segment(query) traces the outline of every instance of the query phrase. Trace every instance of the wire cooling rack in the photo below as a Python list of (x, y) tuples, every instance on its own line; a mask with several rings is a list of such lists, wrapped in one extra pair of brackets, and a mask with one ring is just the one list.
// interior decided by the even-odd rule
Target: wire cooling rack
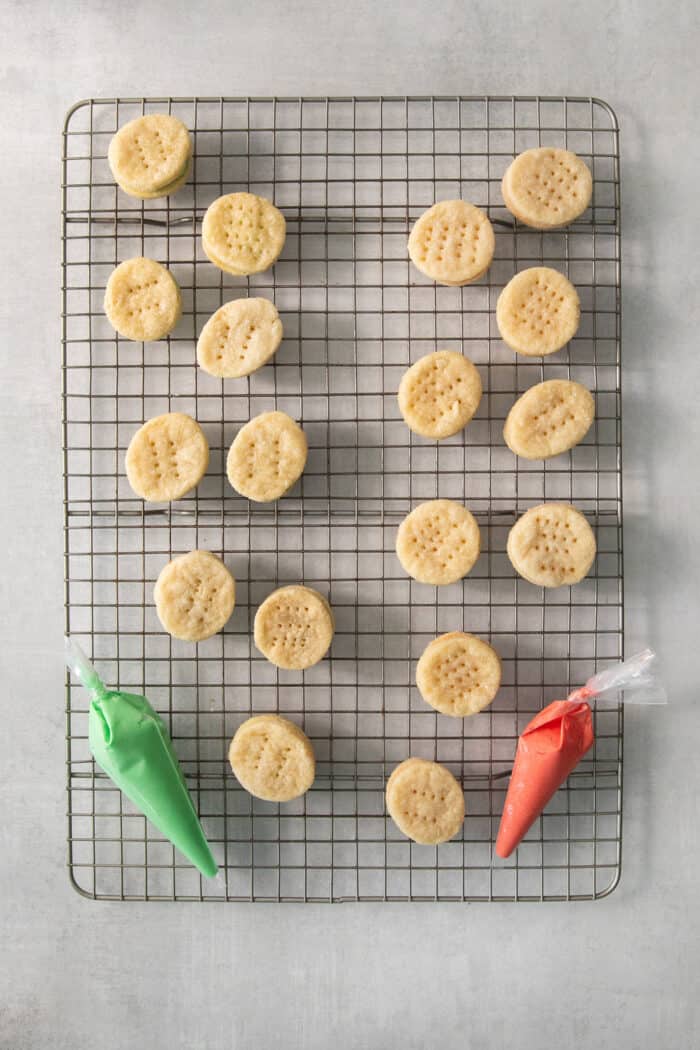
[[(534, 712), (622, 654), (622, 521), (620, 421), (620, 222), (617, 121), (609, 106), (593, 98), (475, 97), (405, 98), (199, 98), (99, 99), (80, 102), (68, 114), (63, 137), (63, 317), (66, 627), (91, 653), (106, 681), (147, 695), (166, 719), (221, 873), (204, 881), (95, 767), (88, 750), (86, 694), (67, 683), (69, 862), (73, 883), (84, 894), (101, 899), (274, 900), (590, 900), (614, 889), (620, 869), (622, 713), (619, 707), (596, 710), (596, 744), (509, 861), (494, 860), (493, 847), (517, 736)], [(226, 747), (237, 726), (253, 712), (281, 711), (304, 726), (317, 754), (317, 781), (305, 798), (279, 806), (253, 799), (241, 789), (227, 767)], [(542, 361), (515, 356), (499, 339), (493, 315), (498, 291), (518, 269), (542, 262), (562, 270), (576, 285), (582, 301), (582, 327), (568, 348)], [(599, 553), (592, 573), (576, 587), (545, 591), (515, 576), (504, 551), (508, 529), (520, 512), (545, 499), (566, 499), (584, 511), (596, 531)], [(592, 207), (566, 230), (542, 233), (517, 226), (503, 206), (499, 180), (515, 153), (539, 144), (566, 146), (582, 155), (595, 175)], [(168, 506), (147, 506), (130, 491), (123, 469), (129, 438), (145, 419), (171, 409), (189, 413), (202, 423), (212, 450), (210, 470), (194, 494)], [(437, 199), (463, 197), (486, 209), (496, 229), (496, 259), (484, 279), (465, 288), (438, 287), (409, 265), (405, 243), (412, 221)], [(192, 179), (173, 199), (140, 202), (116, 189), (105, 156), (116, 127), (140, 113), (165, 111), (178, 115), (193, 132), (195, 153)], [(194, 647), (162, 632), (151, 596), (157, 573), (171, 557), (196, 546), (221, 554), (237, 580), (237, 608), (224, 632)], [(478, 366), (486, 393), (467, 430), (437, 445), (411, 434), (399, 415), (395, 390), (408, 364), (437, 347), (463, 350)], [(393, 552), (399, 520), (419, 501), (440, 496), (465, 502), (480, 521), (483, 553), (467, 580), (437, 589), (407, 579)], [(430, 639), (455, 628), (489, 638), (503, 659), (503, 687), (489, 710), (465, 721), (439, 716), (421, 700), (414, 683), (415, 662)], [(236, 495), (225, 480), (224, 456), (240, 424), (273, 406), (300, 420), (309, 440), (309, 465), (294, 490), (273, 507), (254, 506)], [(503, 421), (516, 396), (539, 380), (571, 376), (596, 392), (597, 421), (581, 447), (545, 463), (516, 460), (501, 440)], [(224, 274), (206, 261), (199, 242), (202, 213), (218, 195), (241, 188), (272, 198), (288, 219), (288, 236), (281, 258), (271, 271), (244, 280)], [(254, 610), (278, 584), (303, 581), (329, 597), (338, 627), (328, 659), (304, 673), (278, 671), (250, 642)], [(388, 772), (409, 754), (444, 762), (465, 785), (467, 814), (461, 837), (436, 848), (405, 840), (384, 812), (383, 789)], [(280, 310), (286, 336), (273, 362), (247, 379), (219, 381), (196, 368), (194, 343), (204, 321), (223, 301), (248, 294), (269, 296)], [(145, 345), (118, 338), (101, 311), (105, 284), (116, 263), (142, 253), (170, 266), (183, 291), (183, 319), (169, 339)]]

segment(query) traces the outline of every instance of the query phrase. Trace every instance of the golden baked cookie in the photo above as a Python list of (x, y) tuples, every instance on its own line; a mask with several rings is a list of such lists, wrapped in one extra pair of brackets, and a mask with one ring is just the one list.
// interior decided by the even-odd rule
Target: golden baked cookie
[(409, 513), (399, 527), (396, 543), (397, 556), (404, 570), (412, 577), (422, 583), (444, 585), (452, 583), (467, 575), (477, 561), (480, 550), (480, 529), (474, 517), (463, 505), (447, 499), (438, 499), (422, 503)]
[(187, 414), (174, 412), (151, 418), (132, 437), (126, 453), (126, 471), (128, 480), (135, 493), (147, 501), (159, 502), (179, 499), (196, 486), (206, 471), (209, 460), (209, 450), (206, 438), (199, 424)]
[(585, 436), (594, 420), (595, 408), (594, 398), (588, 389), (575, 381), (556, 379), (543, 382), (530, 388), (513, 405), (505, 422), (503, 433), (507, 445), (516, 455), (529, 460), (549, 458), (560, 454), (576, 446)]
[(281, 253), (286, 238), (286, 224), (283, 214), (268, 200), (247, 192), (237, 192), (220, 197), (210, 205), (204, 217), (202, 229), (202, 242), (205, 253), (212, 263), (221, 269), (234, 275), (243, 276), (265, 271), (271, 267)]
[(303, 795), (312, 785), (315, 775), (315, 758), (312, 744), (303, 731), (291, 721), (276, 714), (264, 714), (250, 718), (239, 726), (230, 744), (228, 757), (234, 774), (244, 789), (257, 798), (274, 802), (285, 802)]
[(182, 304), (179, 286), (169, 271), (156, 261), (141, 256), (122, 262), (110, 275), (105, 291), (104, 310), (110, 323), (121, 336), (136, 341), (152, 341), (162, 339), (174, 329), (181, 316)]
[(596, 542), (594, 534), (584, 515), (572, 506), (564, 503), (545, 503), (532, 508), (519, 518), (510, 530), (507, 542), (507, 554), (516, 571), (525, 579), (538, 586), (552, 587), (575, 584), (585, 577), (592, 566), (596, 553)]
[(498, 654), (489, 644), (471, 634), (455, 631), (443, 635), (430, 642), (419, 659), (416, 671), (417, 686), (424, 700), (442, 714), (457, 717), (463, 717), (475, 714), (489, 705), (497, 694), (501, 679), (501, 664)]
[(334, 631), (334, 620), (331, 608), (326, 599), (316, 591), (303, 585), (291, 585), (280, 588), (269, 595), (258, 609), (254, 622), (254, 640), (257, 647), (269, 661), (279, 667), (290, 670), (304, 670), (319, 662), (326, 654), (332, 642)]
[(521, 222), (535, 229), (552, 229), (568, 225), (581, 215), (589, 205), (592, 193), (592, 178), (590, 170), (579, 156), (565, 149), (550, 147), (541, 147), (528, 150), (516, 157), (505, 172), (502, 181), (502, 195), (507, 208)]
[(151, 192), (145, 191), (136, 194), (124, 186), (119, 184), (122, 189), (130, 196), (137, 196), (142, 199), (157, 199), (166, 196), (171, 196), (187, 183), (192, 171), (192, 158), (191, 156), (182, 174), (171, 183), (164, 187), (160, 190)]
[(408, 758), (394, 769), (386, 784), (386, 803), (389, 814), (402, 833), (417, 843), (432, 845), (447, 841), (459, 833), (464, 821), (465, 811), (464, 794), (461, 786), (452, 774), (442, 764), (419, 758)]
[(154, 590), (154, 596), (157, 614), (165, 630), (174, 637), (182, 640), (199, 642), (219, 632), (230, 618), (235, 605), (235, 580), (222, 561), (212, 553), (204, 550), (194, 550), (175, 558), (165, 565), (158, 577)]
[(495, 247), (495, 240), (492, 226), (486, 214), (477, 207), (463, 200), (440, 201), (420, 216), (412, 228), (408, 242), (409, 256), (416, 267), (427, 276), (440, 284), (458, 286), (473, 282), (483, 275), (491, 264)]
[(398, 393), (399, 407), (406, 423), (412, 431), (428, 438), (439, 439), (451, 436), (466, 426), (478, 408), (482, 394), (482, 386), (479, 374), (472, 362), (462, 354), (447, 349), (425, 355), (407, 370), (400, 383)]
[(232, 443), (227, 459), (227, 475), (231, 486), (242, 495), (255, 502), (269, 502), (277, 500), (293, 486), (304, 470), (307, 456), (307, 442), (302, 428), (286, 414), (280, 411), (261, 413), (243, 426)]
[(165, 114), (149, 114), (130, 121), (121, 127), (112, 138), (108, 151), (108, 162), (115, 180), (125, 192), (132, 196), (150, 199), (170, 195), (185, 182), (190, 168), (192, 145), (190, 135), (185, 125), (176, 117)]
[(547, 267), (533, 267), (517, 273), (500, 293), (497, 303), (496, 320), (502, 338), (510, 348), (521, 354), (529, 356), (546, 356), (562, 348), (575, 335), (580, 323), (580, 300), (575, 288), (560, 272)]
[(200, 366), (211, 375), (224, 378), (236, 378), (245, 376), (259, 369), (274, 355), (280, 344), (283, 335), (282, 324), (274, 304), (265, 298), (242, 298), (226, 303), (209, 318), (201, 332), (197, 345), (197, 359)]

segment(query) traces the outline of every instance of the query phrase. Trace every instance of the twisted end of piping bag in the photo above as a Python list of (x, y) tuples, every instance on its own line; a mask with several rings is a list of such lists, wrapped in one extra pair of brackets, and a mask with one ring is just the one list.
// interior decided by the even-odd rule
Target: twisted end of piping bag
[(129, 693), (108, 690), (79, 646), (71, 638), (66, 638), (66, 663), (90, 694), (89, 743), (95, 761), (114, 783), (163, 834), (170, 840), (205, 877), (212, 878), (217, 874), (217, 866), (203, 832), (164, 722), (145, 697)]
[(655, 665), (657, 660), (656, 653), (649, 647), (622, 662), (617, 663), (599, 672), (589, 679), (584, 686), (574, 691), (566, 698), (570, 701), (602, 700), (617, 703), (621, 701), (628, 705), (663, 705), (668, 703), (668, 697), (659, 672)]
[(64, 640), (65, 646), (65, 662), (72, 674), (79, 679), (82, 685), (94, 699), (105, 695), (107, 691), (94, 667), (78, 644), (69, 636), (65, 636)]

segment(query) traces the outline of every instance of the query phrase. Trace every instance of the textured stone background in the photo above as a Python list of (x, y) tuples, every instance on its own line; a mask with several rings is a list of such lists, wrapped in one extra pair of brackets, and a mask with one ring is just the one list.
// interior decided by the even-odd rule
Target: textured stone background
[[(698, 172), (700, 168), (698, 6), (691, 0), (581, 3), (407, 0), (148, 2), (21, 2), (6, 0), (0, 11), (2, 123), (2, 381), (0, 391), (4, 473), (2, 607), (3, 708), (0, 735), (0, 788), (5, 809), (0, 834), (0, 1046), (9, 1050), (288, 1048), (502, 1048), (575, 1050), (682, 1050), (698, 1045), (697, 975), (700, 962), (698, 712), (699, 424)], [(105, 905), (83, 901), (70, 889), (64, 865), (65, 816), (62, 672), (58, 656), (62, 623), (62, 562), (59, 403), (59, 134), (66, 108), (80, 97), (125, 94), (407, 93), (595, 93), (613, 104), (621, 122), (624, 228), (624, 410), (628, 651), (650, 642), (663, 654), (672, 705), (665, 711), (632, 711), (626, 720), (624, 866), (621, 886), (609, 899), (588, 905), (364, 906)]]

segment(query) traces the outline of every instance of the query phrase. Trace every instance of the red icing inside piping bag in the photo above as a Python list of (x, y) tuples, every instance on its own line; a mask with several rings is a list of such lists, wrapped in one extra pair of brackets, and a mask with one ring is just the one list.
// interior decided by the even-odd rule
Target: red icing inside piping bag
[(594, 695), (585, 687), (572, 694), (573, 699), (552, 702), (533, 718), (520, 736), (496, 843), (496, 853), (503, 858), (509, 857), (557, 790), (593, 744), (594, 738), (590, 705), (582, 697)]

